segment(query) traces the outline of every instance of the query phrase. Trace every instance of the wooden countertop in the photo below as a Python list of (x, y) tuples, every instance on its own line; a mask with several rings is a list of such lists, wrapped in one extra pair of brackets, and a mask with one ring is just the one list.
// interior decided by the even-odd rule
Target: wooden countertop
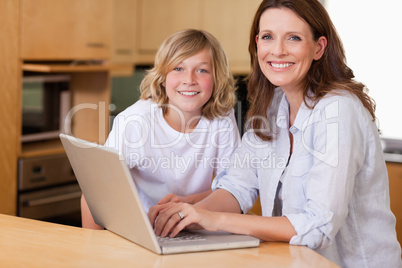
[(339, 267), (308, 248), (300, 246), (292, 246), (286, 243), (276, 243), (264, 242), (257, 248), (228, 250), (197, 253), (190, 253), (161, 256), (147, 250), (107, 230), (97, 231), (33, 220), (0, 214), (0, 259), (1, 267), (111, 267), (176, 267), (262, 267), (321, 267)]

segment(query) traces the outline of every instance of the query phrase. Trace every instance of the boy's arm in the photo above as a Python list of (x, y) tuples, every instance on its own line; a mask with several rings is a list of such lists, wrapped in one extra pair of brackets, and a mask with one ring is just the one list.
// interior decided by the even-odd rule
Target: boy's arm
[(175, 203), (182, 202), (186, 203), (193, 204), (197, 203), (202, 200), (209, 195), (212, 191), (211, 189), (207, 190), (207, 191), (191, 195), (185, 196), (178, 196), (174, 194), (169, 194), (167, 195), (158, 202), (158, 205), (167, 203), (171, 202)]
[(98, 230), (103, 230), (104, 228), (94, 222), (93, 218), (86, 201), (84, 195), (82, 195), (81, 200), (81, 208), (82, 226), (84, 228)]

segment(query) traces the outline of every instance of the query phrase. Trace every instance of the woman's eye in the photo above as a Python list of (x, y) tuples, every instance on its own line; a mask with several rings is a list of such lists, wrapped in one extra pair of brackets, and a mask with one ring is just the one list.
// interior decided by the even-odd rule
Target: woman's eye
[(179, 67), (174, 68), (175, 71), (183, 71), (183, 68)]
[(270, 35), (263, 35), (262, 34), (261, 39), (266, 40), (271, 40), (272, 38), (272, 36)]
[(301, 38), (297, 36), (292, 36), (291, 35), (290, 40), (295, 41), (301, 41)]

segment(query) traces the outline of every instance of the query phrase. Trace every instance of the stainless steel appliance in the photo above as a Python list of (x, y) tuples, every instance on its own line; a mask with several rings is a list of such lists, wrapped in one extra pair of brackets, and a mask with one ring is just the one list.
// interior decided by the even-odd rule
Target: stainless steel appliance
[(59, 134), (65, 131), (64, 126), (69, 124), (69, 119), (67, 116), (71, 108), (70, 83), (70, 76), (62, 74), (32, 75), (24, 74), (23, 80), (22, 101), (22, 131), (21, 142), (28, 142), (52, 139), (57, 139)]
[(80, 226), (81, 222), (80, 213), (80, 203), (81, 191), (73, 172), (67, 157), (65, 154), (45, 156), (19, 159), (18, 200), (18, 216), (76, 226)]

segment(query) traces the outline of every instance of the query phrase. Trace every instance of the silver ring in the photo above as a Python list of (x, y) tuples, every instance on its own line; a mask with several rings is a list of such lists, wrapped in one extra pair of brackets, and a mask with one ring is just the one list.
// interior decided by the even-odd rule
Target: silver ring
[(183, 220), (185, 216), (184, 215), (180, 210), (178, 213), (177, 211), (177, 213), (180, 218), (180, 220)]

